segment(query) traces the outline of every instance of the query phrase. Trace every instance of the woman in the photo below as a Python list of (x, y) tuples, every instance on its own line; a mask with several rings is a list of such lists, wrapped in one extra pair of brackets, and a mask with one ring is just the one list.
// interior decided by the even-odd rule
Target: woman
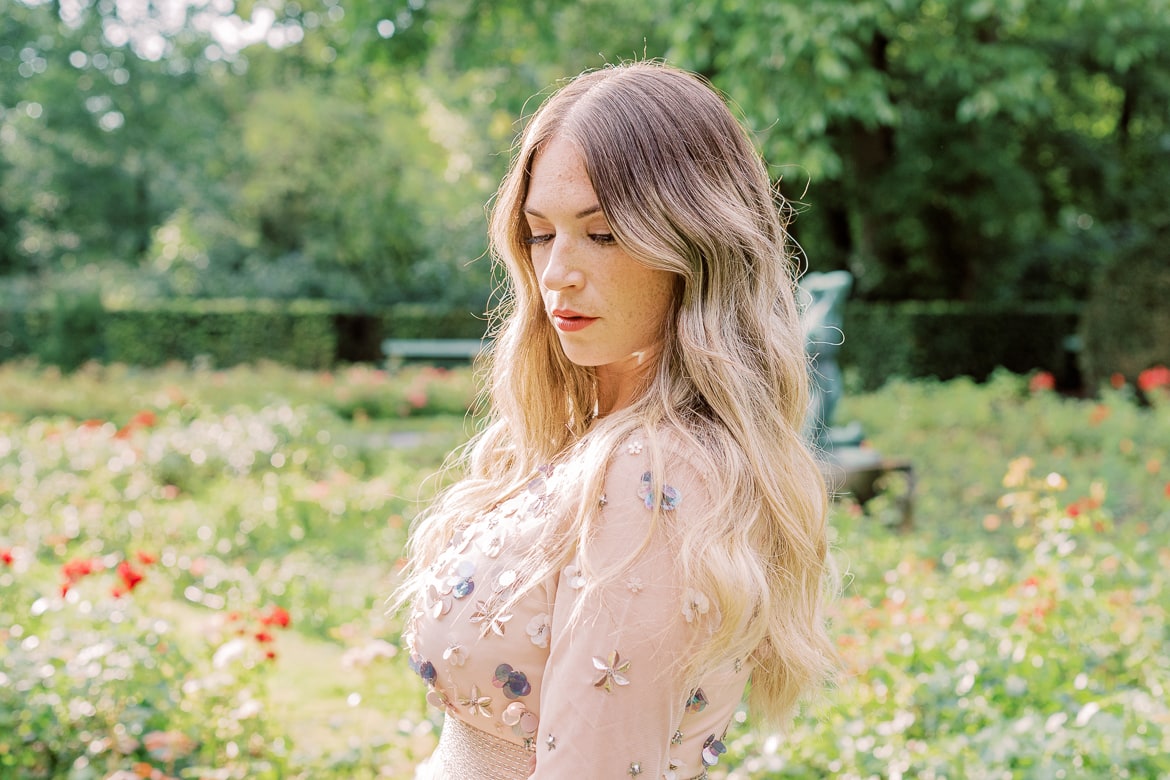
[(645, 61), (582, 74), (546, 101), (531, 120), (497, 196), (490, 225), (494, 255), (507, 269), (511, 287), (496, 319), (488, 421), (463, 454), (464, 474), (414, 527), (402, 600), (413, 604), (405, 635), (414, 667), (430, 687), (428, 701), (447, 712), (430, 773), (438, 778), (699, 778), (720, 759), (724, 734), (750, 678), (752, 709), (769, 721), (784, 722), (803, 695), (825, 681), (835, 663), (821, 613), (827, 570), (825, 487), (801, 432), (808, 398), (804, 345), (794, 297), (793, 257), (763, 163), (719, 97), (695, 76)]

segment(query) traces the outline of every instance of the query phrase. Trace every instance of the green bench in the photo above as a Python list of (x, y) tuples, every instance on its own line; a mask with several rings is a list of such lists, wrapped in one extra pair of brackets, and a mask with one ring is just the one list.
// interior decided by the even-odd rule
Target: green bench
[(425, 360), (451, 362), (470, 362), (491, 345), (490, 340), (470, 339), (387, 339), (382, 342), (382, 352), (392, 364), (410, 360)]

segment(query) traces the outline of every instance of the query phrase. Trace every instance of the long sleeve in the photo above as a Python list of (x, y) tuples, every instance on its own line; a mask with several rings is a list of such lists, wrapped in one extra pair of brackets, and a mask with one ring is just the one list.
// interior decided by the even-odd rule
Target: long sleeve
[[(627, 558), (645, 543), (645, 547), (615, 580), (590, 588), (580, 565), (570, 565), (559, 575), (550, 627), (550, 650), (541, 694), (535, 777), (544, 780), (564, 778), (689, 777), (701, 776), (704, 766), (696, 758), (686, 763), (671, 755), (672, 746), (681, 744), (680, 725), (695, 692), (683, 689), (679, 669), (689, 647), (706, 635), (707, 621), (716, 618), (705, 595), (687, 589), (676, 564), (670, 532), (708, 501), (697, 473), (684, 461), (668, 458), (665, 485), (650, 485), (648, 458), (642, 457), (636, 442), (614, 460), (607, 473), (599, 522), (586, 552), (599, 568)], [(653, 516), (650, 507), (657, 496), (663, 506), (660, 520), (647, 542)]]

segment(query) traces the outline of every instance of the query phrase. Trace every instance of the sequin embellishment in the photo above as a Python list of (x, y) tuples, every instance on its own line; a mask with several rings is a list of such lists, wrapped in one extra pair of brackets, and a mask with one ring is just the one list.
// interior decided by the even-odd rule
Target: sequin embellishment
[(710, 735), (705, 742), (702, 752), (701, 758), (705, 767), (709, 767), (718, 763), (719, 756), (726, 753), (726, 748), (722, 741), (716, 739), (714, 735)]
[(676, 730), (671, 739), (671, 745), (681, 745), (683, 741), (683, 735), (681, 730)]
[(657, 503), (663, 511), (674, 511), (681, 502), (681, 495), (677, 489), (669, 485), (664, 485), (660, 496), (656, 496), (652, 484), (652, 476), (650, 472), (645, 472), (642, 476), (638, 490), (638, 494), (647, 509), (654, 509)]
[(695, 691), (687, 702), (686, 709), (693, 713), (702, 712), (707, 706), (709, 701), (704, 691), (700, 688)]
[(549, 751), (556, 749), (556, 737), (550, 733), (546, 740), (546, 746)]
[(629, 685), (630, 681), (627, 675), (630, 668), (630, 661), (621, 659), (618, 651), (614, 650), (609, 654), (608, 658), (604, 659), (597, 657), (592, 657), (592, 663), (596, 670), (602, 672), (601, 676), (594, 682), (594, 687), (602, 688), (608, 693), (612, 693), (614, 685), (623, 686)]
[(641, 454), (643, 450), (643, 446), (641, 442), (633, 441), (635, 442), (630, 442), (627, 446), (627, 452), (631, 455), (637, 455)]
[(513, 702), (501, 713), (501, 720), (504, 724), (512, 727), (514, 733), (529, 742), (535, 734), (538, 726), (538, 719), (535, 714), (528, 710), (522, 702)]
[(437, 688), (433, 688), (427, 692), (426, 699), (428, 703), (438, 709), (450, 712), (454, 712), (455, 708), (445, 693), (441, 690)]
[(632, 762), (629, 767), (628, 773), (631, 777), (635, 777), (642, 774), (643, 771), (639, 762)]
[(500, 664), (496, 669), (493, 685), (498, 688), (502, 688), (506, 698), (513, 700), (531, 693), (531, 686), (524, 673), (514, 669), (508, 664)]

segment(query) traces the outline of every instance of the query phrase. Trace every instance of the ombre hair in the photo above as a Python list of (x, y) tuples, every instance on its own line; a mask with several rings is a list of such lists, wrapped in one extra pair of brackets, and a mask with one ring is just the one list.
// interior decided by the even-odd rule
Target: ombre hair
[[(452, 462), (460, 477), (415, 524), (401, 603), (418, 593), (426, 571), (455, 533), (526, 482), (541, 465), (571, 459), (581, 470), (562, 525), (548, 529), (528, 560), (532, 586), (587, 548), (608, 464), (621, 443), (636, 432), (648, 442), (655, 484), (663, 484), (665, 449), (681, 450), (704, 478), (712, 501), (703, 514), (671, 527), (682, 580), (710, 595), (722, 620), (678, 673), (690, 682), (733, 656), (753, 659), (750, 708), (766, 720), (784, 723), (803, 697), (832, 678), (837, 662), (823, 613), (833, 580), (827, 541), (825, 483), (802, 432), (808, 401), (808, 367), (795, 293), (797, 253), (785, 229), (786, 204), (773, 190), (764, 164), (744, 130), (712, 87), (695, 76), (659, 63), (636, 62), (583, 73), (546, 99), (528, 123), (490, 213), (492, 258), (506, 269), (508, 283), (490, 317), (495, 346), (487, 361), (487, 417), (483, 428)], [(631, 405), (598, 419), (596, 371), (566, 359), (546, 312), (526, 239), (531, 238), (523, 212), (535, 158), (554, 137), (575, 143), (617, 244), (637, 262), (676, 274), (679, 285), (658, 361)], [(594, 582), (604, 583), (640, 552), (621, 562), (582, 560)], [(653, 525), (668, 521), (656, 510)]]

